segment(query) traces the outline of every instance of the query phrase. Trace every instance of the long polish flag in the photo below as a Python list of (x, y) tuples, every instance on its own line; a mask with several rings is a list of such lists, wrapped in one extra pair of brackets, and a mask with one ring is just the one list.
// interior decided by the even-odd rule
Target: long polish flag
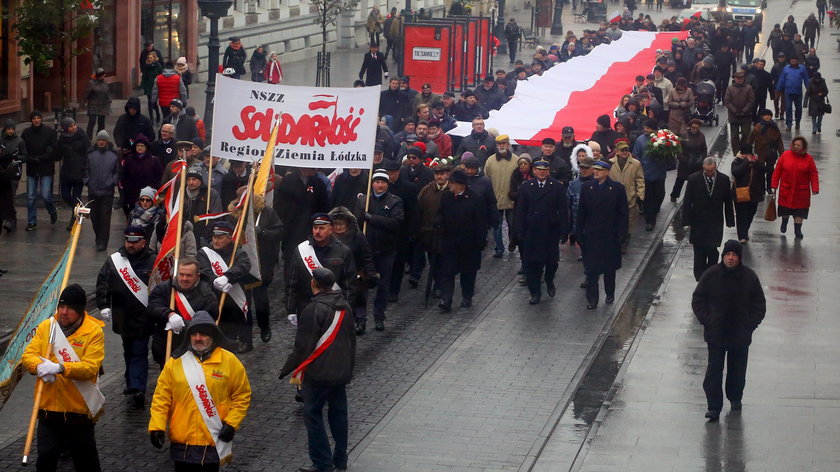
[[(540, 76), (534, 76), (518, 83), (514, 97), (499, 110), (490, 111), (490, 117), (485, 122), (485, 128), (495, 128), (499, 133), (509, 135), (511, 139), (522, 145), (537, 146), (546, 137), (560, 140), (563, 126), (574, 126), (576, 139), (588, 139), (595, 130), (596, 120), (600, 115), (607, 114), (614, 123), (613, 111), (623, 95), (630, 92), (637, 76), (648, 74), (654, 68), (657, 49), (670, 49), (672, 38), (686, 39), (689, 32), (637, 32), (625, 31), (620, 39), (612, 43), (594, 48), (588, 55), (576, 57), (564, 63), (557, 64)], [(471, 133), (471, 123), (459, 122), (457, 127), (448, 132), (452, 135), (465, 136)]]

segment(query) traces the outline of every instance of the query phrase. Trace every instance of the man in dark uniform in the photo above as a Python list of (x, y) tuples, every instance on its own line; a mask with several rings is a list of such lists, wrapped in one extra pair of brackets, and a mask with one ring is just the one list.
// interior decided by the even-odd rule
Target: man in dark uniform
[(591, 310), (597, 307), (599, 296), (598, 282), (600, 275), (604, 275), (605, 300), (608, 305), (614, 302), (616, 270), (621, 267), (621, 245), (628, 235), (628, 205), (625, 187), (609, 178), (611, 163), (604, 161), (598, 161), (593, 166), (595, 179), (582, 184), (576, 226), (576, 237), (581, 246), (586, 282), (587, 308)]
[(476, 276), (481, 264), (481, 252), (486, 245), (489, 226), (486, 221), (486, 211), (484, 203), (468, 189), (468, 176), (461, 170), (452, 171), (449, 181), (449, 190), (443, 192), (441, 199), (436, 222), (437, 231), (441, 237), (441, 253), (439, 257), (439, 285), (441, 292), (440, 310), (445, 313), (450, 312), (454, 289), (455, 276), (460, 272), (460, 278), (462, 297), (461, 307), (467, 308), (471, 306), (474, 293)]
[[(211, 243), (198, 250), (197, 258), (200, 265), (201, 278), (212, 285), (217, 296), (221, 297), (222, 293), (227, 293), (222, 309), (219, 326), (227, 338), (238, 343), (237, 353), (253, 351), (252, 330), (252, 316), (248, 301), (249, 295), (243, 285), (257, 281), (251, 274), (251, 261), (248, 255), (241, 247), (237, 248), (231, 264), (234, 248), (233, 235), (235, 230), (233, 225), (225, 221), (218, 221), (213, 226)], [(213, 313), (214, 317), (219, 313)]]
[(365, 54), (359, 74), (359, 79), (362, 80), (364, 76), (365, 86), (376, 86), (382, 84), (382, 73), (388, 79), (388, 69), (385, 60), (385, 56), (378, 52), (379, 44), (371, 42), (369, 52)]
[(122, 393), (132, 396), (132, 400), (137, 408), (143, 408), (148, 375), (148, 354), (151, 323), (147, 317), (146, 308), (148, 304), (148, 283), (156, 254), (147, 247), (146, 235), (142, 227), (130, 226), (124, 230), (125, 245), (107, 259), (98, 274), (96, 286), (96, 299), (102, 320), (113, 320), (112, 328), (115, 333), (121, 336), (124, 353), (126, 386)]
[(731, 194), (731, 186), (729, 177), (717, 171), (717, 163), (714, 157), (707, 157), (703, 162), (703, 170), (693, 174), (688, 178), (686, 192), (683, 203), (683, 225), (691, 227), (689, 240), (693, 246), (694, 254), (694, 277), (697, 282), (706, 270), (716, 264), (718, 259), (718, 248), (722, 242), (724, 222), (728, 228), (734, 227), (734, 209)]
[(515, 219), (515, 233), (522, 249), (522, 256), (527, 285), (531, 296), (529, 304), (539, 304), (541, 297), (541, 278), (545, 280), (547, 294), (553, 298), (555, 294), (554, 278), (559, 264), (559, 244), (567, 242), (569, 227), (567, 190), (564, 184), (550, 176), (550, 163), (545, 160), (539, 160), (533, 163), (534, 178), (523, 183), (518, 192)]

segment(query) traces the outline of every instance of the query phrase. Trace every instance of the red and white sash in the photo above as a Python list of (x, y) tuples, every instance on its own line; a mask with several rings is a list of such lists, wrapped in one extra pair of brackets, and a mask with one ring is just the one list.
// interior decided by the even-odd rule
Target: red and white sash
[[(298, 245), (298, 249), (305, 266), (309, 272), (311, 277), (314, 270), (315, 269), (323, 267), (314, 251), (314, 249), (307, 239)], [(331, 289), (339, 291), (342, 289), (340, 287), (336, 282)], [(337, 278), (339, 274), (335, 274)]]
[(175, 290), (175, 300), (176, 308), (178, 312), (182, 317), (184, 319), (188, 321), (192, 319), (195, 315), (195, 311), (189, 302), (185, 294), (180, 291)]
[(148, 306), (148, 299), (149, 291), (147, 286), (137, 275), (126, 257), (122, 256), (119, 252), (115, 252), (110, 257), (121, 280), (138, 301), (145, 306)]
[(232, 459), (232, 442), (218, 440), (218, 436), (223, 426), (215, 403), (206, 384), (206, 378), (202, 367), (192, 352), (188, 350), (181, 358), (181, 365), (197, 408), (201, 414), (205, 426), (213, 439), (221, 464), (225, 464)]
[(330, 325), (317, 342), (314, 350), (291, 374), (290, 384), (301, 385), (305, 369), (332, 344), (338, 333), (346, 313), (346, 310), (337, 310)]
[[(100, 390), (97, 382), (90, 380), (71, 380), (83, 398), (92, 418), (94, 418), (99, 414), (105, 403), (105, 399)], [(53, 348), (53, 353), (60, 364), (67, 362), (80, 362), (80, 358), (72, 347), (63, 333), (54, 316), (51, 321), (55, 334)]]
[[(206, 246), (202, 248), (202, 249), (207, 256), (210, 262), (213, 271), (217, 277), (223, 276), (224, 274), (229, 268), (227, 264), (221, 256), (216, 251)], [(247, 318), (248, 308), (247, 299), (241, 284), (232, 284), (232, 288), (228, 294), (240, 309)]]

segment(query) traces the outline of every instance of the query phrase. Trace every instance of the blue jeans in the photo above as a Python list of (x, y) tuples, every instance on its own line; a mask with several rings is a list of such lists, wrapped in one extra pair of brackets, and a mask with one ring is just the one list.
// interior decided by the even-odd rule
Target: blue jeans
[(789, 94), (785, 93), (784, 95), (786, 112), (785, 117), (785, 124), (789, 129), (792, 125), (793, 118), (792, 113), (793, 111), (792, 106), (796, 106), (795, 115), (795, 121), (798, 126), (802, 117), (802, 94)]
[[(334, 467), (346, 467), (347, 463), (348, 431), (348, 409), (345, 385), (333, 386), (320, 386), (306, 385), (303, 390), (304, 406), (304, 420), (307, 431), (309, 455), (313, 466), (320, 470), (330, 470)], [(327, 416), (331, 434), (335, 443), (335, 450), (331, 451), (323, 416), (323, 407), (328, 404), (328, 411)]]
[(817, 116), (812, 116), (812, 131), (821, 132), (821, 126), (823, 118), (823, 115), (819, 115)]
[(56, 213), (56, 209), (52, 202), (52, 190), (53, 176), (48, 175), (37, 177), (27, 177), (27, 212), (28, 224), (37, 224), (37, 196), (41, 197), (48, 212), (51, 215)]
[(122, 343), (124, 352), (125, 370), (125, 380), (127, 389), (130, 389), (142, 392), (146, 391), (149, 364), (148, 360), (149, 336), (139, 337), (131, 337), (122, 335)]

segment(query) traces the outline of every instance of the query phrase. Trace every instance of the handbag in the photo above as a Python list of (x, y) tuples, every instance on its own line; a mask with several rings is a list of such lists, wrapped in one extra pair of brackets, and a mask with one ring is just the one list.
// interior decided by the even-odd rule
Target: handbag
[(777, 219), (777, 215), (775, 195), (770, 195), (765, 211), (764, 218), (767, 221), (772, 222)]
[(750, 195), (750, 191), (751, 183), (753, 175), (753, 170), (751, 166), (750, 171), (750, 176), (749, 181), (747, 186), (735, 187), (735, 192), (736, 202), (741, 203), (750, 202), (751, 198)]
[(825, 102), (823, 105), (822, 110), (824, 114), (831, 114), (832, 112), (832, 107), (827, 97), (826, 96)]

